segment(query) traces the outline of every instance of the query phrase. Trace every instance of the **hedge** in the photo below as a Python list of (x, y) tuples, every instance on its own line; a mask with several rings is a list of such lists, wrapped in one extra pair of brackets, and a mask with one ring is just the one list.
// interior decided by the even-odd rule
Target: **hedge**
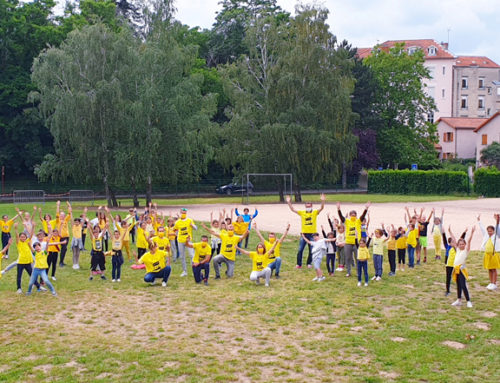
[(455, 193), (468, 193), (468, 177), (466, 172), (458, 171), (432, 170), (426, 171), (418, 170), (414, 171), (410, 170), (382, 170), (380, 171), (372, 170), (368, 172), (368, 193), (396, 194), (430, 194), (437, 195)]
[(500, 172), (495, 166), (490, 168), (480, 168), (475, 171), (474, 176), (474, 190), (477, 194), (482, 195), (488, 197), (496, 197), (500, 196)]

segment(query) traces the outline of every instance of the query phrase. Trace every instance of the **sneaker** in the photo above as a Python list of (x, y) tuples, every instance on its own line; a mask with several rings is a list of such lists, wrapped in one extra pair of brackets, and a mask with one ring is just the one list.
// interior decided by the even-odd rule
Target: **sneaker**
[(208, 286), (208, 280), (204, 280), (204, 285), (207, 286)]
[(265, 283), (265, 287), (270, 287), (270, 284), (269, 283)]
[(436, 255), (435, 260), (441, 260), (441, 256), (437, 256)]
[(311, 269), (312, 267), (311, 263), (310, 265), (309, 263), (307, 266), (308, 269)]
[(5, 255), (4, 257), (3, 255), (3, 259), (9, 259), (9, 255)]
[(120, 282), (121, 282), (121, 279), (118, 279), (115, 281)]
[(113, 278), (111, 282), (113, 283), (116, 282), (115, 278), (114, 280)]
[(462, 304), (461, 300), (459, 299), (458, 299), (451, 304), (453, 306), (461, 306)]
[(318, 282), (320, 282), (326, 279), (326, 277), (325, 276), (321, 276), (318, 280)]
[(275, 277), (275, 279), (280, 279), (280, 275), (278, 274), (276, 274)]
[(93, 280), (93, 276), (90, 276), (89, 279), (89, 281), (92, 281)]
[(55, 298), (57, 295), (58, 294), (54, 291), (53, 290), (52, 294)]
[(156, 285), (156, 280), (152, 281), (154, 282), (150, 282), (151, 287), (152, 286)]
[(369, 284), (365, 282), (364, 286), (367, 287), (368, 285)]
[(75, 270), (79, 268), (80, 267), (76, 264), (73, 264), (72, 268)]
[(180, 276), (183, 277), (187, 276), (187, 272), (183, 271)]
[(167, 283), (166, 282), (162, 282), (162, 287), (166, 287), (167, 285)]
[(376, 279), (376, 281), (380, 281), (382, 279), (379, 275)]
[(379, 277), (375, 276), (374, 276), (371, 278), (371, 280), (375, 280)]
[(313, 281), (317, 281), (320, 279), (317, 277), (315, 277), (311, 280)]
[(106, 279), (105, 275), (101, 275), (101, 279), (103, 280), (107, 280)]
[(300, 269), (303, 267), (299, 265), (296, 265), (295, 267), (296, 269)]
[(346, 277), (350, 277), (352, 275), (348, 273), (347, 272)]
[(61, 263), (60, 262), (59, 267), (63, 267), (67, 265), (63, 263)]
[(339, 267), (335, 270), (338, 271), (342, 271), (342, 269), (343, 268)]
[(23, 293), (22, 289), (18, 289), (17, 292), (18, 294), (22, 294)]
[(260, 279), (257, 279), (255, 282), (256, 285), (260, 285)]
[(360, 282), (358, 282), (357, 285), (359, 287), (363, 284)]
[(393, 271), (389, 272), (388, 276), (389, 275), (390, 276), (394, 276), (395, 274), (395, 272), (391, 272)]
[(42, 286), (40, 286), (39, 291), (48, 291), (47, 288), (46, 288)]
[(216, 275), (215, 278), (216, 279), (221, 279), (220, 275)]
[(425, 256), (423, 262), (424, 263), (428, 262), (427, 261), (427, 259)]
[(490, 290), (495, 290), (499, 287), (495, 284), (492, 284), (492, 289)]
[(466, 307), (468, 308), (472, 308), (473, 306), (472, 302), (471, 301), (467, 301)]
[(450, 294), (450, 292), (445, 292), (445, 296), (449, 296)]
[(30, 296), (31, 294), (31, 293), (29, 290), (26, 294), (26, 296)]
[(50, 278), (54, 281), (56, 281), (57, 280), (55, 276), (53, 276)]

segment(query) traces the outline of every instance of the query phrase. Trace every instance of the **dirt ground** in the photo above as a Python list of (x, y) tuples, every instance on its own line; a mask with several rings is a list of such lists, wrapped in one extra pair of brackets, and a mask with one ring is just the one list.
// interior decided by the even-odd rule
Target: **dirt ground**
[[(370, 218), (369, 233), (384, 223), (386, 227), (392, 224), (398, 226), (403, 224), (404, 207), (409, 206), (411, 213), (415, 207), (418, 211), (424, 206), (424, 214), (427, 218), (434, 207), (438, 215), (442, 214), (440, 209), (445, 208), (444, 223), (446, 230), (450, 224), (455, 235), (460, 235), (466, 227), (470, 228), (477, 223), (477, 215), (481, 213), (481, 220), (485, 226), (494, 224), (493, 213), (500, 213), (500, 198), (496, 199), (488, 199), (444, 201), (421, 203), (386, 203), (372, 204), (369, 210)], [(300, 234), (300, 218), (290, 210), (286, 204), (258, 204), (249, 206), (251, 214), (256, 207), (259, 213), (255, 220), (261, 230), (283, 232), (288, 222), (291, 224), (290, 233), (296, 235)], [(236, 207), (242, 212), (244, 206), (233, 204), (212, 204), (208, 205), (188, 205), (188, 216), (197, 221), (209, 221), (210, 212), (214, 212), (214, 217), (218, 216), (218, 212), (225, 208), (227, 212)], [(319, 225), (324, 225), (326, 232), (328, 228), (327, 214), (337, 219), (337, 210), (335, 204), (327, 203), (324, 210), (318, 217), (318, 231), (322, 229)], [(351, 210), (356, 210), (360, 216), (364, 208), (364, 204), (341, 204), (341, 209), (344, 215)], [(479, 250), (482, 238), (478, 225), (472, 243), (472, 250)], [(304, 204), (294, 204), (296, 210), (304, 209)], [(431, 235), (429, 235), (429, 249), (434, 247)], [(165, 213), (175, 212), (176, 208), (164, 209)], [(429, 234), (432, 234), (432, 220), (429, 229)], [(313, 208), (318, 208), (320, 204), (315, 204)]]

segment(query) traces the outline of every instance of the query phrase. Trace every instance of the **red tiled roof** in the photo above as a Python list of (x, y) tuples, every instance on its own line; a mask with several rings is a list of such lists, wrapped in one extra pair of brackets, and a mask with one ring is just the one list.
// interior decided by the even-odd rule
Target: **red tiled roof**
[[(379, 45), (380, 49), (387, 51), (398, 43), (404, 43), (407, 50), (413, 47), (418, 47), (423, 51), (425, 55), (425, 59), (453, 59), (455, 58), (444, 46), (432, 39), (421, 39), (417, 40), (392, 40), (386, 41)], [(363, 58), (361, 59), (368, 57), (371, 53), (372, 48), (358, 48), (358, 57)], [(436, 48), (436, 55), (429, 55), (429, 48), (432, 46)]]
[(500, 112), (496, 112), (494, 115), (485, 121), (476, 128), (475, 127), (474, 132), (476, 132), (480, 130), (483, 127), (492, 121), (497, 117), (500, 116)]
[(455, 129), (476, 129), (488, 120), (488, 118), (471, 118), (465, 117), (457, 118), (459, 117), (452, 118), (454, 117), (442, 117), (437, 120), (437, 124), (441, 121), (445, 122), (446, 124)]
[(483, 56), (458, 56), (456, 62), (455, 66), (460, 67), (474, 67), (474, 66), (478, 67), (489, 68), (500, 68), (500, 66), (493, 61), (487, 57)]

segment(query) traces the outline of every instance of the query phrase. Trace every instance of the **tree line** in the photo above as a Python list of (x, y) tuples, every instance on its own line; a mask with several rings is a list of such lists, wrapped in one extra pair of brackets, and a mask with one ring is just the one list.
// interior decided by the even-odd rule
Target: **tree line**
[(188, 26), (175, 19), (175, 4), (170, 0), (154, 0), (148, 8), (142, 9), (124, 0), (81, 0), (78, 4), (68, 3), (62, 16), (53, 16), (54, 0), (20, 3), (16, 0), (0, 0), (0, 32), (3, 37), (0, 47), (0, 160), (9, 171), (24, 174), (35, 173), (40, 180), (102, 182), (109, 204), (115, 206), (114, 190), (117, 185), (129, 185), (135, 192), (145, 184), (149, 201), (154, 181), (173, 185), (199, 181), (215, 168), (235, 176), (248, 172), (294, 173), (296, 199), (300, 200), (300, 186), (312, 183), (335, 182), (348, 173), (356, 173), (363, 167), (404, 166), (417, 161), (424, 168), (438, 165), (434, 149), (436, 127), (424, 118), (434, 107), (433, 101), (423, 91), (423, 82), (430, 75), (423, 65), (423, 53), (407, 54), (401, 44), (388, 52), (376, 51), (362, 62), (356, 57), (356, 49), (346, 41), (338, 41), (327, 22), (328, 9), (314, 5), (298, 5), (294, 16), (280, 8), (274, 0), (224, 0), (211, 30)]

